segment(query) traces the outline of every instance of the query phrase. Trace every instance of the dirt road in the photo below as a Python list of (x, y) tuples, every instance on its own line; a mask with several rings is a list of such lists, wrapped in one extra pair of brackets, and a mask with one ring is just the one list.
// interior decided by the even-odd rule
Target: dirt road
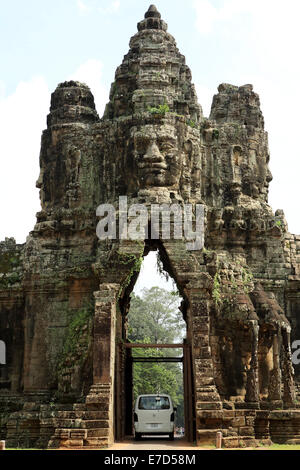
[(203, 448), (197, 447), (181, 438), (177, 438), (173, 441), (168, 440), (160, 437), (156, 438), (153, 437), (149, 438), (145, 437), (140, 441), (136, 441), (132, 439), (129, 439), (119, 443), (115, 443), (108, 449), (111, 450), (149, 450), (163, 450), (167, 451), (174, 450), (190, 450), (194, 451), (203, 450), (212, 450), (212, 448)]

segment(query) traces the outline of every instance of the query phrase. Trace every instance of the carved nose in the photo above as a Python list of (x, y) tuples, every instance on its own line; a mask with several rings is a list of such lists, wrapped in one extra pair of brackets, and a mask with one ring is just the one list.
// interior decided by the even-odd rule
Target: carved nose
[(37, 188), (41, 189), (43, 182), (43, 175), (41, 170), (38, 180), (36, 182), (36, 188)]
[(273, 180), (273, 176), (270, 170), (268, 169), (266, 177), (266, 180), (268, 183), (272, 181)]
[(159, 162), (163, 162), (164, 160), (164, 159), (160, 152), (158, 147), (155, 142), (152, 142), (148, 147), (146, 153), (144, 157), (145, 160), (150, 162), (152, 163)]

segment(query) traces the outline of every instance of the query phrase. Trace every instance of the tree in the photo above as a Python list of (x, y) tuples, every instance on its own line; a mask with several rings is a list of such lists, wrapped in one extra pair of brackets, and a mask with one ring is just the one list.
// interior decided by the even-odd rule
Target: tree
[[(176, 373), (173, 367), (168, 367), (163, 363), (157, 363), (135, 363), (134, 394), (136, 398), (139, 394), (156, 393), (165, 393), (171, 395), (172, 399), (176, 401), (178, 388), (176, 378)], [(136, 356), (141, 357), (163, 357), (165, 353), (160, 349), (141, 349)], [(168, 364), (168, 366), (175, 366), (178, 364)]]
[(179, 310), (180, 300), (180, 295), (176, 292), (171, 292), (158, 287), (153, 287), (150, 289), (143, 289), (142, 294), (142, 298), (133, 294), (128, 318), (129, 324), (129, 339), (133, 342), (141, 341), (147, 336), (151, 343), (171, 343), (177, 340), (182, 340), (185, 330), (185, 322), (183, 321), (182, 314)]

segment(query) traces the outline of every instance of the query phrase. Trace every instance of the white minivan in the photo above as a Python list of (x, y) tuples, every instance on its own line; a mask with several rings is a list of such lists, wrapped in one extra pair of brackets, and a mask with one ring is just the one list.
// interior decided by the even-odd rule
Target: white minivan
[(161, 435), (168, 434), (170, 439), (174, 440), (174, 426), (176, 407), (174, 409), (170, 395), (164, 394), (147, 394), (143, 395), (139, 395), (136, 400), (134, 412), (134, 417), (135, 439), (139, 440), (143, 434), (146, 435)]

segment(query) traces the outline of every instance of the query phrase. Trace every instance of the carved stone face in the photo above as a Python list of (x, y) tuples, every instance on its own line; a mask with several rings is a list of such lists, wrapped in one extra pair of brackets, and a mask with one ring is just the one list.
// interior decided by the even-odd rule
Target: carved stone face
[(245, 166), (243, 180), (244, 192), (250, 196), (256, 199), (261, 197), (267, 201), (269, 185), (273, 178), (268, 166), (269, 159), (269, 155), (266, 149), (262, 149), (261, 151), (251, 151), (249, 155), (249, 160)]
[(253, 197), (259, 197), (260, 193), (266, 201), (268, 196), (269, 184), (273, 178), (270, 170), (268, 165), (269, 157), (268, 153), (264, 152), (256, 157), (255, 183), (253, 183)]
[(139, 129), (133, 128), (131, 132), (131, 138), (133, 139), (134, 157), (137, 170), (137, 178), (139, 183), (139, 187), (143, 189), (154, 187), (165, 187), (174, 189), (175, 191), (179, 189), (183, 164), (185, 156), (183, 149), (180, 148), (177, 132), (175, 127), (167, 124), (161, 125), (151, 125), (144, 126)]

